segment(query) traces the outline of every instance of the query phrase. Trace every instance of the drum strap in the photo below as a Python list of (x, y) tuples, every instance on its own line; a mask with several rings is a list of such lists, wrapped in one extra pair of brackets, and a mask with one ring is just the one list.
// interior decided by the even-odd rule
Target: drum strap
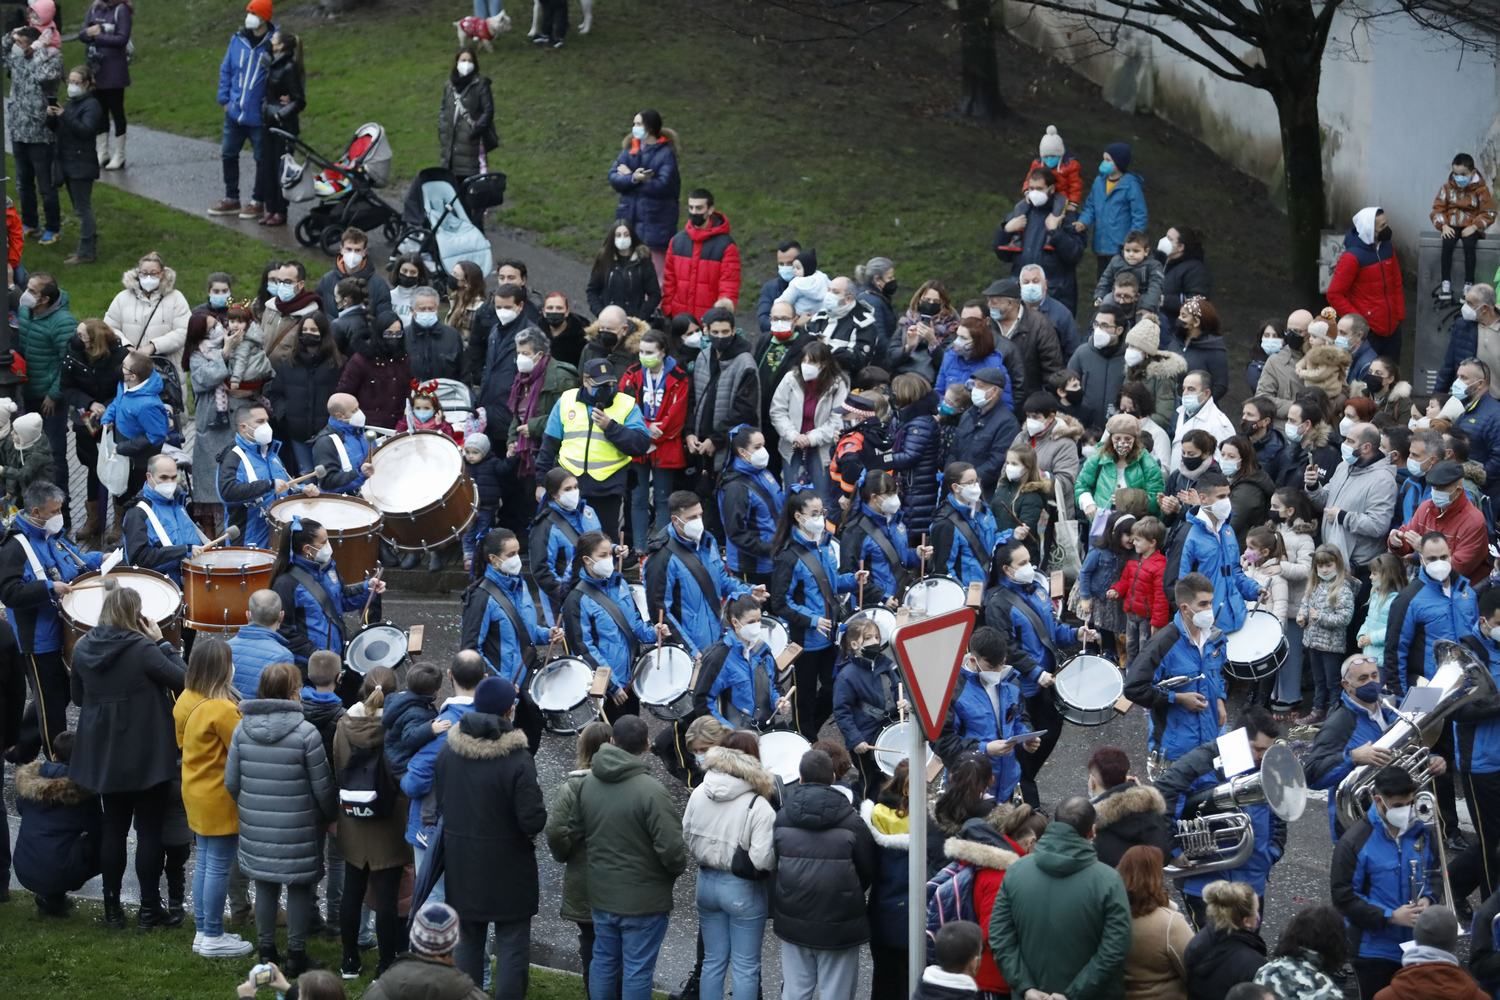
[(1042, 620), (1040, 616), (1029, 602), (1006, 587), (1000, 586), (991, 589), (996, 600), (1012, 608), (1019, 609), (1032, 625), (1039, 641), (1053, 656), (1055, 661), (1059, 659), (1058, 652), (1055, 646), (1051, 631)]
[(534, 664), (536, 656), (533, 643), (515, 605), (504, 591), (491, 580), (481, 577), (478, 583), (481, 589), (498, 604), (509, 620), (517, 636), (521, 651), (522, 664), (528, 669)]
[(898, 587), (902, 588), (908, 582), (911, 575), (888, 536), (874, 520), (862, 514), (861, 518), (864, 524), (867, 536), (873, 539), (887, 560)]
[(547, 513), (548, 518), (563, 534), (569, 545), (575, 547), (580, 533), (563, 517), (557, 511), (549, 509)]
[(949, 509), (943, 512), (944, 516), (953, 523), (957, 531), (962, 535), (969, 546), (984, 573), (988, 575), (991, 563), (991, 553), (984, 547), (972, 526), (964, 517), (951, 509), (951, 505), (947, 505)]
[[(158, 536), (159, 544), (164, 547), (171, 546), (173, 542), (164, 526), (154, 511), (149, 501), (142, 500), (137, 506), (143, 513)], [(201, 543), (208, 541), (195, 523), (194, 528)]]
[(289, 564), (286, 570), (300, 585), (306, 589), (319, 605), (330, 625), (338, 630), (339, 637), (341, 640), (344, 632), (343, 615), (336, 611), (326, 590), (318, 580), (300, 566)]
[(628, 644), (629, 648), (629, 659), (633, 663), (637, 656), (639, 641), (622, 610), (610, 595), (591, 581), (586, 579), (579, 581), (580, 585), (586, 588), (590, 597), (610, 615)]
[(232, 449), (239, 458), (242, 467), (245, 471), (246, 482), (251, 483), (258, 482), (258, 477), (255, 468), (248, 455), (237, 444)]
[(37, 556), (34, 548), (25, 534), (19, 531), (14, 531), (14, 536), (22, 548), (32, 571), (35, 582), (45, 581), (49, 579), (44, 570)]
[(827, 575), (825, 567), (814, 550), (795, 543), (797, 548), (798, 557), (813, 577), (822, 598), (825, 612), (824, 616), (832, 623), (836, 625), (838, 621), (836, 597), (832, 584)]
[(348, 453), (341, 436), (336, 430), (329, 437), (337, 453), (342, 471), (346, 473), (352, 471), (352, 465), (349, 458)]
[(676, 538), (669, 531), (665, 533), (666, 547), (670, 553), (682, 562), (711, 606), (715, 606), (720, 603), (720, 596), (718, 591), (697, 553)]

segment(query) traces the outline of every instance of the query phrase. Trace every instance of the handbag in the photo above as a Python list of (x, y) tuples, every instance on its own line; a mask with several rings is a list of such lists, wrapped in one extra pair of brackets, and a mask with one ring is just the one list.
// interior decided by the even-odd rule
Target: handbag
[[(754, 863), (745, 844), (741, 844), (736, 846), (731, 862), (731, 873), (738, 878), (750, 881), (759, 881), (768, 878), (771, 871), (759, 869)], [(745, 829), (747, 835), (749, 828), (748, 817), (753, 809), (757, 796), (751, 794)]]
[[(1046, 564), (1049, 571), (1062, 571), (1067, 578), (1075, 578), (1081, 570), (1081, 560), (1079, 538), (1079, 523), (1073, 518), (1060, 515), (1054, 525), (1054, 540), (1048, 551)], [(1059, 511), (1066, 511), (1063, 483), (1057, 481), (1054, 486)]]
[(98, 460), (96, 464), (96, 472), (99, 479), (113, 497), (119, 497), (125, 494), (128, 488), (130, 472), (130, 461), (128, 457), (118, 453), (115, 443), (113, 424), (103, 426), (98, 447)]

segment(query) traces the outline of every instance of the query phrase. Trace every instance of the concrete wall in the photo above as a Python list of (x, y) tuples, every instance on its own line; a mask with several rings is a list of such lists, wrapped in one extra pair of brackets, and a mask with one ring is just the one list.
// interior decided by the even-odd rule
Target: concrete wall
[[(1423, 30), (1403, 15), (1393, 14), (1370, 24), (1337, 15), (1325, 55), (1319, 105), (1325, 129), (1325, 174), (1332, 228), (1345, 231), (1355, 210), (1377, 203), (1387, 210), (1403, 255), (1415, 260), (1418, 234), (1431, 228), (1426, 215), (1455, 151), (1470, 151), (1494, 188), (1500, 165), (1500, 39), (1491, 39), (1488, 53), (1464, 52), (1461, 64), (1453, 40)], [(1224, 80), (1148, 35), (1125, 28), (1116, 48), (1081, 60), (1078, 55), (1100, 47), (1066, 15), (1013, 1), (1005, 6), (1007, 26), (1014, 35), (1067, 63), (1102, 86), (1106, 98), (1120, 108), (1152, 112), (1186, 129), (1237, 167), (1279, 189), (1281, 168), (1280, 136), (1274, 105), (1265, 92)], [(1189, 46), (1202, 46), (1188, 30), (1172, 24), (1171, 30)], [(1258, 54), (1246, 48), (1240, 57), (1253, 63)]]

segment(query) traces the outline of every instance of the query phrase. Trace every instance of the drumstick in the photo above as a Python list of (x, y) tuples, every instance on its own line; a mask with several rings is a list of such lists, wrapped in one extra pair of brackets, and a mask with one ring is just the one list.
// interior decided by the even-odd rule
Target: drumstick
[(906, 714), (904, 706), (905, 701), (904, 690), (904, 685), (899, 681), (897, 685), (898, 691), (898, 712), (900, 720), (903, 724), (906, 720)]
[(325, 466), (319, 464), (313, 471), (287, 481), (288, 488), (309, 480), (323, 477), (326, 471)]
[[(857, 599), (859, 608), (863, 608), (864, 577), (858, 578), (858, 586)], [(862, 557), (858, 561), (857, 565), (859, 573), (863, 573), (865, 569), (864, 561)]]
[(664, 607), (658, 611), (658, 626), (656, 648), (658, 655), (662, 646), (663, 636), (660, 627), (664, 622)]
[(919, 579), (925, 576), (925, 551), (927, 547), (927, 532), (921, 534), (920, 542), (919, 565)]
[(238, 539), (241, 533), (239, 527), (231, 525), (227, 529), (223, 534), (203, 543), (202, 548), (206, 549), (211, 548), (224, 541), (233, 541)]
[[(374, 589), (370, 588), (367, 594), (367, 598), (361, 612), (361, 621), (368, 624), (368, 614), (376, 593)], [(367, 580), (367, 584), (371, 584), (381, 579), (384, 567), (381, 565), (377, 565), (372, 576)]]

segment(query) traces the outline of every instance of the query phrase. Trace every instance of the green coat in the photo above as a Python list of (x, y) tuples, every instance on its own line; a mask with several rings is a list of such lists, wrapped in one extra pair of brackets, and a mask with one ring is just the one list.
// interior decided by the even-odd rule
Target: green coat
[(997, 485), (991, 505), (995, 518), (997, 531), (1013, 531), (1019, 524), (1025, 524), (1030, 529), (1029, 546), (1035, 556), (1038, 523), (1048, 500), (1053, 494), (1050, 489), (1032, 489), (1017, 493), (1015, 484), (1002, 477)]
[(19, 508), (22, 503), (25, 490), (31, 484), (41, 480), (57, 483), (50, 446), (44, 435), (22, 453), (16, 445), (13, 431), (11, 436), (0, 442), (0, 464), (3, 468), (5, 492)]
[(666, 913), (672, 909), (674, 881), (687, 869), (687, 855), (679, 813), (666, 789), (650, 773), (644, 760), (611, 744), (603, 746), (593, 758), (590, 774), (579, 786), (576, 818), (569, 825), (567, 839), (552, 847), (555, 855), (561, 846), (568, 857), (580, 841), (587, 844), (587, 893), (592, 908), (620, 915), (639, 916)]
[[(529, 437), (539, 450), (545, 432), (547, 421), (559, 398), (567, 390), (579, 387), (580, 381), (576, 367), (551, 357), (548, 363), (539, 400), (533, 418), (526, 422)], [(521, 421), (513, 421), (508, 432), (507, 445), (515, 445)]]
[(1032, 990), (1092, 1000), (1123, 1000), (1125, 962), (1131, 946), (1132, 921), (1128, 897), (1117, 871), (1099, 861), (1093, 844), (1067, 824), (1052, 822), (1031, 853), (1009, 867), (994, 906), (988, 931), (990, 944), (1014, 997)]
[(1143, 447), (1132, 462), (1125, 468), (1122, 482), (1106, 436), (1094, 455), (1086, 461), (1074, 486), (1075, 501), (1082, 509), (1081, 496), (1089, 493), (1099, 509), (1111, 508), (1114, 492), (1120, 488), (1134, 488), (1143, 490), (1148, 497), (1149, 513), (1159, 515), (1158, 501), (1164, 488), (1163, 472), (1158, 462)]
[(38, 403), (44, 396), (61, 403), (63, 398), (60, 382), (60, 374), (68, 343), (77, 331), (78, 322), (70, 312), (68, 294), (63, 290), (57, 308), (43, 316), (34, 317), (31, 310), (23, 307), (18, 310), (20, 337), (19, 349), (27, 364), (27, 381), (23, 387), (23, 394), (26, 400)]
[(565, 865), (560, 913), (561, 918), (574, 922), (592, 922), (588, 888), (586, 844), (582, 839), (570, 836), (569, 831), (579, 822), (578, 807), (578, 793), (589, 772), (584, 770), (570, 772), (559, 788), (548, 810), (548, 820), (545, 830), (548, 846), (554, 860)]

